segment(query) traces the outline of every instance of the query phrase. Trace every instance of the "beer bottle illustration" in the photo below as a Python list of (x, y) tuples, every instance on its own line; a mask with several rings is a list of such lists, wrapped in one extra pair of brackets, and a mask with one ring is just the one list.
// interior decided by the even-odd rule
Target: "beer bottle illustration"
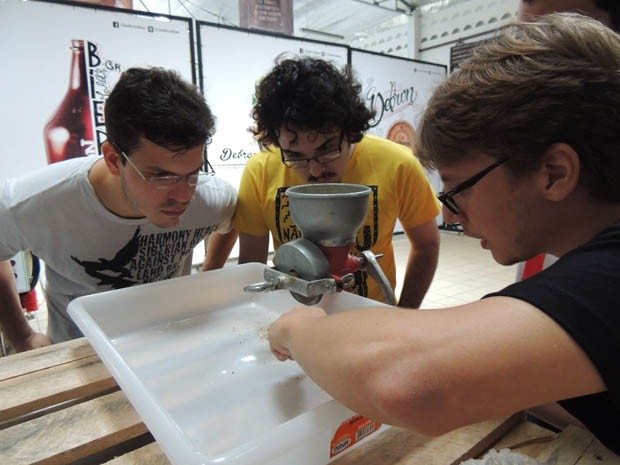
[(94, 134), (88, 87), (87, 69), (85, 51), (86, 42), (82, 40), (71, 40), (72, 57), (70, 69), (68, 90), (56, 111), (44, 127), (44, 141), (49, 165), (50, 164), (72, 158), (84, 156), (94, 153)]

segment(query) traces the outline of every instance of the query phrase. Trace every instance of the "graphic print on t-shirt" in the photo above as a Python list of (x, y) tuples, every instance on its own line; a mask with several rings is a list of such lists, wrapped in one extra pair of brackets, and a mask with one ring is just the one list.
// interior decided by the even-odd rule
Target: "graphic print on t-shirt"
[(191, 256), (195, 246), (208, 235), (217, 229), (219, 225), (213, 225), (203, 228), (167, 231), (143, 235), (141, 231), (141, 227), (137, 227), (131, 239), (124, 245), (110, 258), (85, 258), (81, 259), (72, 255), (71, 259), (83, 268), (85, 273), (99, 280), (97, 286), (119, 289), (134, 285), (158, 281), (178, 276), (181, 269), (186, 259)]
[(96, 261), (81, 260), (72, 255), (71, 259), (84, 268), (85, 272), (89, 275), (100, 280), (97, 284), (99, 286), (109, 286), (113, 289), (117, 289), (127, 287), (138, 283), (130, 277), (132, 277), (131, 272), (128, 266), (136, 254), (139, 246), (140, 227), (138, 227), (133, 236), (111, 259), (100, 258)]
[[(276, 190), (275, 207), (275, 225), (278, 239), (282, 244), (302, 237), (301, 232), (292, 219), (289, 208), (289, 200), (285, 193), (288, 187), (281, 187)], [(369, 205), (367, 217), (357, 233), (355, 248), (357, 252), (368, 250), (377, 242), (379, 229), (378, 218), (379, 214), (378, 207), (378, 186), (370, 185), (371, 191), (369, 201)], [(368, 296), (367, 273), (359, 271), (355, 275), (356, 286), (350, 291), (363, 296)]]

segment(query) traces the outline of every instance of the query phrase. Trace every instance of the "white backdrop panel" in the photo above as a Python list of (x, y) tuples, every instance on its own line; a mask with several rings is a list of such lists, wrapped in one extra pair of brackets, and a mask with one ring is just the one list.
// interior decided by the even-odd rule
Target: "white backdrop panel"
[(351, 61), (352, 67), (363, 86), (362, 92), (366, 99), (367, 105), (378, 112), (369, 133), (388, 138), (389, 131), (396, 122), (407, 122), (415, 129), (430, 97), (435, 87), (446, 79), (446, 66), (421, 62), (413, 60), (366, 52), (353, 49), (351, 53)]
[(248, 159), (259, 150), (258, 146), (252, 134), (247, 130), (253, 124), (250, 114), (253, 102), (255, 84), (273, 68), (275, 58), (284, 52), (293, 56), (312, 56), (331, 61), (340, 68), (348, 63), (348, 47), (273, 35), (260, 34), (238, 29), (220, 27), (206, 23), (199, 23), (198, 28), (203, 90), (207, 100), (217, 119), (217, 130), (208, 149), (208, 157), (218, 176), (238, 187), (242, 172)]
[[(377, 112), (369, 133), (399, 141), (407, 145), (411, 142), (417, 126), (435, 87), (445, 80), (447, 70), (445, 66), (351, 49), (351, 65), (363, 87), (362, 91), (368, 106)], [(428, 175), (432, 185), (438, 191), (441, 187), (441, 182), (436, 172), (429, 172)], [(401, 232), (403, 227), (398, 224), (396, 230)], [(438, 223), (441, 224), (442, 219), (438, 217)]]
[(36, 1), (2, 0), (0, 4), (0, 58), (6, 67), (0, 75), (0, 87), (2, 106), (0, 117), (0, 138), (4, 146), (4, 153), (0, 160), (0, 178), (4, 179), (31, 171), (48, 163), (43, 140), (43, 128), (58, 107), (68, 89), (71, 60), (71, 41), (77, 39), (88, 41), (95, 46), (98, 60), (91, 60), (90, 71), (97, 76), (99, 96), (110, 90), (120, 75), (120, 71), (133, 66), (159, 66), (177, 70), (187, 81), (192, 81), (191, 24), (188, 19), (139, 15), (122, 10), (115, 10)]

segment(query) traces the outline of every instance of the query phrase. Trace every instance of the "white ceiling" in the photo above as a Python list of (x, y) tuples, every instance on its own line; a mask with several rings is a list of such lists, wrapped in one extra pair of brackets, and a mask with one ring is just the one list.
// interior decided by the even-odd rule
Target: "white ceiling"
[[(466, 0), (293, 0), (295, 36), (335, 42), (352, 43), (358, 36), (371, 33), (373, 29), (391, 21), (398, 21), (397, 17), (416, 7), (436, 3), (440, 4), (461, 2)], [(237, 26), (239, 25), (239, 0), (133, 0), (134, 8), (157, 13), (188, 17), (198, 20)], [(319, 32), (330, 34), (325, 36)]]

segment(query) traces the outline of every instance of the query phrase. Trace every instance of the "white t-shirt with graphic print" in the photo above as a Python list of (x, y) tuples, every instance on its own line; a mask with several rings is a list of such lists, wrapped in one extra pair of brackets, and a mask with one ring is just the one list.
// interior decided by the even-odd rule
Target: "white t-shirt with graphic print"
[(27, 249), (44, 261), (46, 273), (46, 298), (48, 310), (48, 334), (55, 343), (83, 336), (67, 313), (67, 305), (76, 297), (175, 277), (190, 273), (193, 248), (213, 232), (225, 233), (229, 232), (237, 198), (236, 190), (228, 183), (215, 177), (197, 187), (195, 196), (177, 226), (172, 228), (159, 228), (145, 219), (125, 219), (113, 214), (102, 205), (88, 179), (88, 171), (100, 157), (82, 157), (54, 164), (20, 177), (0, 182), (0, 260), (6, 260), (19, 251)]

